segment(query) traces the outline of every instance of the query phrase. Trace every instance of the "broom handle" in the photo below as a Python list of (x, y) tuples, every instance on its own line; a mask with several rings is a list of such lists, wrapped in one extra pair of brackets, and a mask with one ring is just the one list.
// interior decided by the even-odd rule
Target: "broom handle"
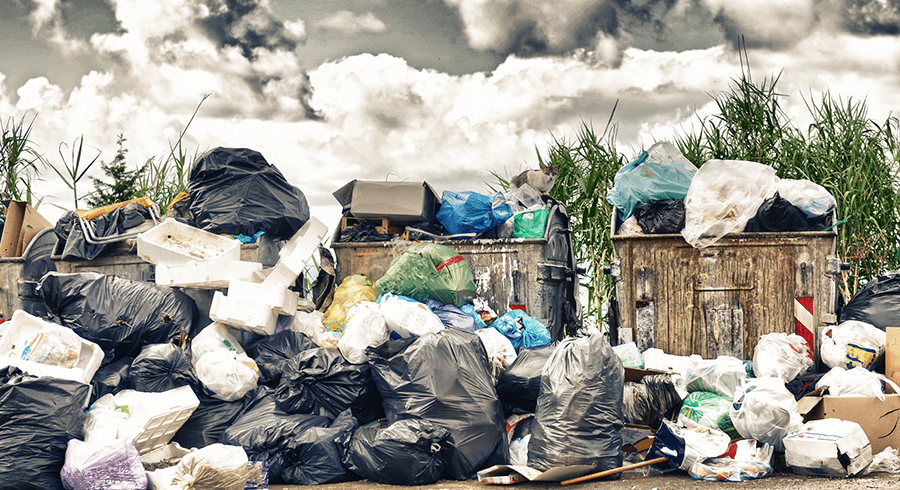
[(612, 469), (599, 472), (560, 482), (563, 486), (595, 479), (600, 478), (628, 470), (660, 463), (667, 461), (667, 457), (663, 456), (651, 460), (647, 460), (642, 462), (624, 466), (619, 468)]

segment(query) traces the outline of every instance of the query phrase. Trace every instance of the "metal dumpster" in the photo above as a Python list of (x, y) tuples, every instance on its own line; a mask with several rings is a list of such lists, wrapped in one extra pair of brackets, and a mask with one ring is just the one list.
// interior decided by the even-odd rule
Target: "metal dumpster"
[[(578, 283), (575, 266), (568, 218), (564, 206), (557, 204), (551, 208), (543, 239), (489, 239), (440, 241), (467, 259), (472, 269), (478, 293), (500, 316), (513, 308), (520, 309), (550, 329), (552, 339), (559, 339), (580, 326), (581, 313), (577, 295)], [(331, 248), (335, 251), (337, 284), (350, 275), (363, 275), (375, 281), (387, 271), (393, 258), (400, 254), (411, 242), (333, 242)]]
[(707, 360), (723, 354), (751, 360), (753, 350), (761, 335), (773, 332), (797, 333), (806, 338), (818, 361), (818, 327), (836, 323), (836, 306), (841, 263), (836, 257), (837, 235), (835, 231), (819, 232), (759, 233), (733, 233), (704, 249), (695, 249), (678, 234), (613, 236), (614, 260), (610, 269), (615, 282), (618, 317), (618, 333), (612, 332), (613, 341), (628, 341), (631, 337), (642, 351), (655, 346), (669, 354), (685, 356), (697, 353)]

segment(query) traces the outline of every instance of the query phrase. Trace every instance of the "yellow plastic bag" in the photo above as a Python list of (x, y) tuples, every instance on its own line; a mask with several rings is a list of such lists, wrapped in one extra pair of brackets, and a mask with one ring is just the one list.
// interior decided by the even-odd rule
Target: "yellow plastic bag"
[(346, 319), (349, 309), (355, 304), (361, 301), (369, 301), (374, 302), (378, 298), (378, 294), (374, 287), (374, 283), (367, 277), (362, 275), (353, 275), (345, 278), (343, 282), (336, 288), (333, 301), (326, 311), (322, 321), (326, 329), (343, 331), (346, 324)]

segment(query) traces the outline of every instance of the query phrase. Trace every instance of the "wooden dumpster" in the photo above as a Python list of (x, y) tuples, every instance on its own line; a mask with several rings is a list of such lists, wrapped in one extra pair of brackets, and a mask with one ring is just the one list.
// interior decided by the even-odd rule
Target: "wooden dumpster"
[(753, 350), (761, 335), (773, 332), (797, 333), (807, 339), (818, 361), (818, 327), (835, 323), (840, 262), (836, 257), (837, 234), (833, 231), (821, 232), (755, 233), (733, 233), (704, 249), (695, 249), (678, 234), (613, 236), (614, 256), (611, 272), (615, 280), (618, 311), (618, 334), (613, 340), (627, 341), (630, 334), (640, 350), (656, 347), (669, 354), (685, 356), (697, 353), (708, 360), (722, 354), (752, 360)]

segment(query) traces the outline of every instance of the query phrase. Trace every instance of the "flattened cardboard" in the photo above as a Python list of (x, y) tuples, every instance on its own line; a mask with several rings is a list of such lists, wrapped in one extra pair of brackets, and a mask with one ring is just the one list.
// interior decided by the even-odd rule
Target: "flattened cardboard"
[(860, 425), (871, 443), (873, 454), (877, 454), (887, 447), (900, 448), (900, 394), (886, 394), (883, 402), (875, 397), (822, 395), (820, 389), (801, 398), (798, 402), (798, 407), (805, 421), (827, 418), (834, 418), (856, 422)]
[(896, 383), (900, 384), (900, 327), (888, 327), (886, 330), (886, 344), (884, 356), (885, 364), (885, 374), (887, 378)]
[(482, 483), (508, 485), (524, 481), (543, 482), (559, 482), (585, 475), (596, 469), (593, 465), (575, 465), (556, 467), (543, 472), (527, 466), (509, 465), (495, 465), (477, 472), (478, 481)]
[(0, 236), (0, 257), (21, 257), (25, 249), (37, 233), (53, 225), (37, 212), (31, 205), (24, 201), (10, 201), (6, 208), (5, 219), (2, 236)]
[(388, 218), (392, 225), (404, 225), (432, 219), (436, 213), (441, 201), (440, 195), (426, 182), (366, 181), (354, 180), (332, 193), (336, 200), (355, 218)]
[(796, 474), (816, 476), (845, 477), (856, 475), (872, 462), (872, 448), (866, 435), (858, 424), (842, 420), (834, 420), (826, 422), (820, 420), (808, 423), (799, 431), (784, 438), (787, 463)]

